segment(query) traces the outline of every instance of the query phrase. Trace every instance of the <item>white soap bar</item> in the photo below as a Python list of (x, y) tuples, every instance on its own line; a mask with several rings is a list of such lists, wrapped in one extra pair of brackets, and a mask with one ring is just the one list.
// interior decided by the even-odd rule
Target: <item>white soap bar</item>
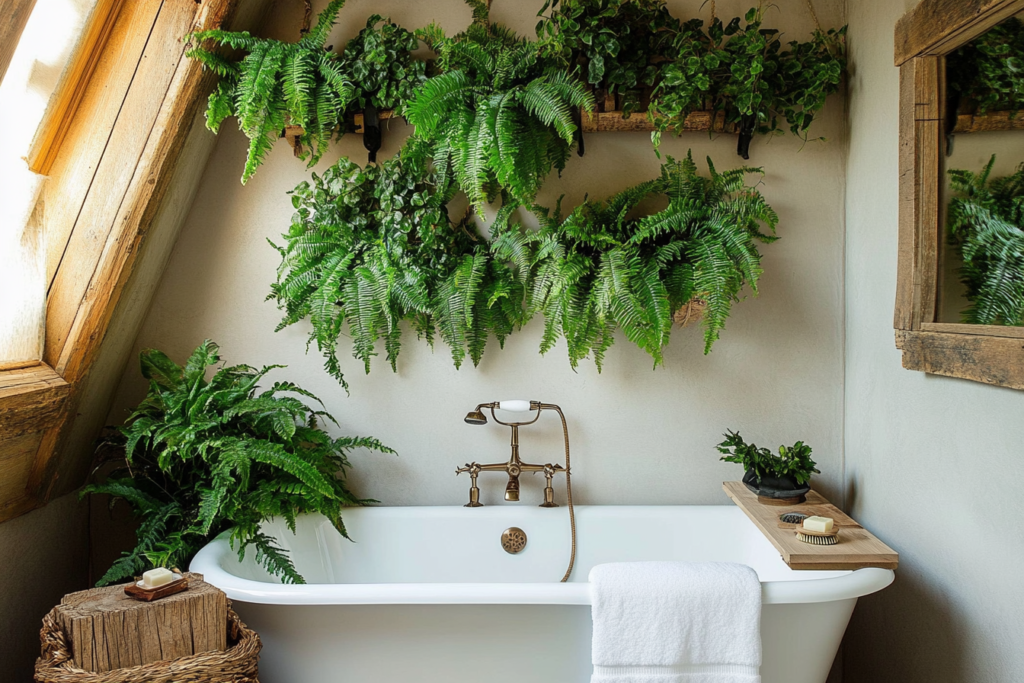
[(142, 575), (143, 585), (144, 588), (155, 588), (169, 583), (175, 580), (175, 575), (170, 570), (161, 567), (147, 571)]
[(803, 522), (803, 528), (811, 531), (820, 532), (832, 532), (834, 521), (830, 518), (815, 516), (807, 517)]

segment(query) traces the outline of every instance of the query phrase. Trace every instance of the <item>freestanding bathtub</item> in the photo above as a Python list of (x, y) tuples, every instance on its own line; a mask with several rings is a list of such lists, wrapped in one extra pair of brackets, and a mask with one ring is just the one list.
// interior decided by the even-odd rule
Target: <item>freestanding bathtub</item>
[[(663, 560), (739, 562), (755, 568), (762, 583), (762, 683), (824, 683), (858, 597), (882, 589), (893, 581), (893, 571), (879, 569), (827, 572), (791, 571), (752, 523), (735, 506), (620, 507), (577, 506), (578, 552), (570, 583), (559, 583), (569, 558), (570, 538), (566, 509), (501, 505), (473, 509), (460, 507), (382, 507), (345, 510), (344, 521), (354, 543), (343, 538), (320, 515), (300, 517), (295, 536), (277, 521), (265, 527), (288, 549), (308, 585), (282, 585), (268, 576), (248, 555), (241, 563), (223, 535), (209, 544), (192, 561), (191, 568), (225, 591), (243, 620), (258, 631), (264, 644), (259, 670), (262, 683), (586, 683), (590, 676), (591, 623), (587, 574), (597, 564), (615, 561)], [(516, 525), (528, 534), (526, 548), (518, 554), (506, 554), (499, 541), (503, 530)]]

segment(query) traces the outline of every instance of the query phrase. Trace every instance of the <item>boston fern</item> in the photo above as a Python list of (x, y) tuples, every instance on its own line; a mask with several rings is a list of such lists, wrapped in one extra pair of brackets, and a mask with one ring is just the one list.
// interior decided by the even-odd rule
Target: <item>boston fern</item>
[(275, 365), (258, 369), (242, 365), (221, 368), (207, 381), (207, 368), (219, 363), (218, 346), (207, 339), (181, 367), (159, 351), (149, 349), (141, 354), (142, 373), (149, 381), (149, 392), (105, 450), (116, 453), (120, 465), (101, 483), (86, 486), (83, 493), (104, 494), (128, 502), (140, 521), (136, 547), (115, 562), (99, 581), (99, 586), (131, 578), (154, 566), (186, 567), (196, 552), (216, 535), (230, 529), (230, 540), (241, 556), (251, 547), (259, 564), (286, 583), (304, 582), (288, 555), (259, 525), (273, 516), (283, 519), (294, 533), (297, 514), (311, 512), (322, 513), (343, 536), (347, 536), (341, 517), (342, 507), (374, 502), (356, 498), (345, 485), (344, 474), (349, 465), (346, 452), (354, 447), (394, 453), (373, 438), (345, 437), (334, 439), (317, 427), (321, 418), (334, 421), (327, 413), (309, 407), (302, 399), (319, 399), (290, 382), (277, 382), (262, 392), (256, 386)]
[(964, 261), (960, 272), (970, 306), (962, 313), (964, 323), (1019, 326), (1024, 325), (1024, 165), (1019, 166), (1016, 172), (1004, 178), (990, 179), (995, 160), (995, 155), (979, 174), (964, 170), (949, 170), (953, 190), (959, 194), (950, 201), (947, 220), (950, 243)]
[(582, 108), (593, 112), (593, 97), (575, 75), (544, 62), (536, 43), (515, 37), (506, 28), (488, 23), (486, 7), (481, 3), (472, 3), (476, 22), (465, 32), (449, 39), (435, 24), (419, 34), (437, 53), (437, 74), (417, 89), (407, 108), (409, 122), (416, 126), (416, 135), (433, 142), (432, 157), (443, 178), (452, 175), (477, 208), (504, 190), (517, 202), (530, 203), (552, 168), (563, 169), (576, 138), (575, 112)]
[[(741, 168), (718, 173), (708, 158), (710, 177), (701, 177), (690, 155), (681, 162), (669, 159), (660, 178), (629, 189), (604, 202), (586, 201), (563, 219), (559, 214), (542, 211), (542, 226), (536, 238), (531, 297), (533, 311), (544, 314), (545, 324), (541, 352), (550, 350), (559, 336), (565, 337), (572, 366), (592, 353), (599, 369), (617, 326), (659, 365), (671, 332), (672, 314), (694, 297), (707, 303), (704, 318), (705, 353), (709, 352), (744, 284), (756, 293), (761, 267), (756, 241), (771, 242), (777, 238), (762, 231), (762, 223), (773, 234), (778, 218), (757, 190), (744, 184), (747, 173), (761, 173), (761, 169)], [(635, 220), (629, 217), (639, 202), (653, 193), (668, 197), (668, 207), (661, 211)]]
[(501, 342), (524, 321), (525, 276), (492, 258), (488, 244), (467, 219), (452, 222), (445, 207), (457, 189), (451, 179), (429, 167), (422, 141), (414, 139), (395, 158), (362, 169), (344, 157), (325, 173), (299, 185), (292, 193), (296, 212), (281, 251), (282, 261), (270, 298), (275, 298), (286, 313), (279, 329), (308, 317), (313, 325), (311, 335), (326, 358), (326, 369), (347, 387), (336, 355), (338, 338), (347, 325), (355, 357), (363, 361), (368, 373), (377, 341), (383, 339), (388, 360), (394, 369), (400, 348), (403, 322), (407, 320), (420, 336), (432, 342), (436, 332), (449, 347), (456, 367), (468, 356), (478, 364), (491, 333)]
[[(226, 117), (236, 116), (240, 128), (251, 141), (241, 182), (248, 181), (288, 124), (302, 127), (303, 158), (312, 166), (319, 161), (333, 137), (344, 132), (345, 116), (371, 104), (381, 109), (401, 108), (415, 86), (425, 80), (425, 63), (414, 59), (410, 52), (419, 46), (415, 35), (378, 15), (371, 16), (358, 36), (350, 41), (341, 54), (331, 52), (325, 43), (345, 0), (332, 0), (319, 16), (316, 24), (302, 39), (293, 43), (255, 37), (246, 32), (207, 31), (190, 34), (187, 38), (194, 44), (186, 53), (218, 74), (221, 80), (210, 97), (207, 113), (207, 126), (216, 133)], [(203, 48), (206, 42), (244, 52), (242, 59), (234, 60), (213, 49)]]

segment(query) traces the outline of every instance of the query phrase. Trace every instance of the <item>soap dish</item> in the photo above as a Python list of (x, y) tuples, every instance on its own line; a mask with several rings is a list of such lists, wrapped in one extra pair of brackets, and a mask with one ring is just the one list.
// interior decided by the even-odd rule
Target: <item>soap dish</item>
[(799, 527), (795, 529), (797, 539), (808, 544), (821, 545), (834, 545), (839, 543), (839, 526), (834, 526), (832, 530), (827, 532), (819, 532), (806, 529)]
[(180, 570), (174, 569), (173, 572), (176, 578), (170, 582), (154, 588), (144, 588), (142, 580), (137, 579), (131, 583), (125, 585), (124, 590), (125, 594), (135, 599), (148, 602), (160, 599), (178, 593), (187, 589), (189, 580)]

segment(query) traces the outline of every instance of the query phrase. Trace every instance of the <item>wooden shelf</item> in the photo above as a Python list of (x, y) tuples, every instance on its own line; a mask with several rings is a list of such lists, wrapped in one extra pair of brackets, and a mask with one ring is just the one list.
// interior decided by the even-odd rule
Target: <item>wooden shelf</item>
[[(581, 129), (584, 134), (612, 132), (654, 132), (654, 126), (646, 112), (634, 112), (629, 118), (623, 118), (622, 111), (600, 111), (588, 116), (585, 112), (581, 112)], [(725, 112), (698, 111), (688, 115), (682, 127), (682, 132), (710, 132), (726, 134), (737, 134), (737, 124), (725, 122)], [(299, 139), (304, 131), (302, 127), (290, 125), (284, 129), (282, 136), (294, 150), (296, 157), (303, 153)], [(360, 134), (364, 132), (363, 124), (364, 118), (363, 114), (357, 113), (351, 119), (353, 133)], [(397, 118), (392, 110), (383, 110), (378, 113), (379, 120)]]
[[(793, 570), (852, 570), (870, 567), (896, 569), (899, 561), (898, 554), (815, 491), (807, 493), (806, 502), (799, 505), (771, 506), (760, 503), (756, 495), (747, 489), (741, 481), (723, 482), (724, 491), (760, 530), (779, 552), (783, 560)], [(780, 516), (790, 512), (831, 517), (840, 529), (840, 541), (837, 545), (827, 546), (812, 545), (797, 540), (794, 530), (799, 525), (780, 522)]]
[(1024, 111), (997, 111), (979, 115), (963, 114), (957, 116), (957, 122), (951, 133), (955, 134), (985, 132), (1024, 130)]

